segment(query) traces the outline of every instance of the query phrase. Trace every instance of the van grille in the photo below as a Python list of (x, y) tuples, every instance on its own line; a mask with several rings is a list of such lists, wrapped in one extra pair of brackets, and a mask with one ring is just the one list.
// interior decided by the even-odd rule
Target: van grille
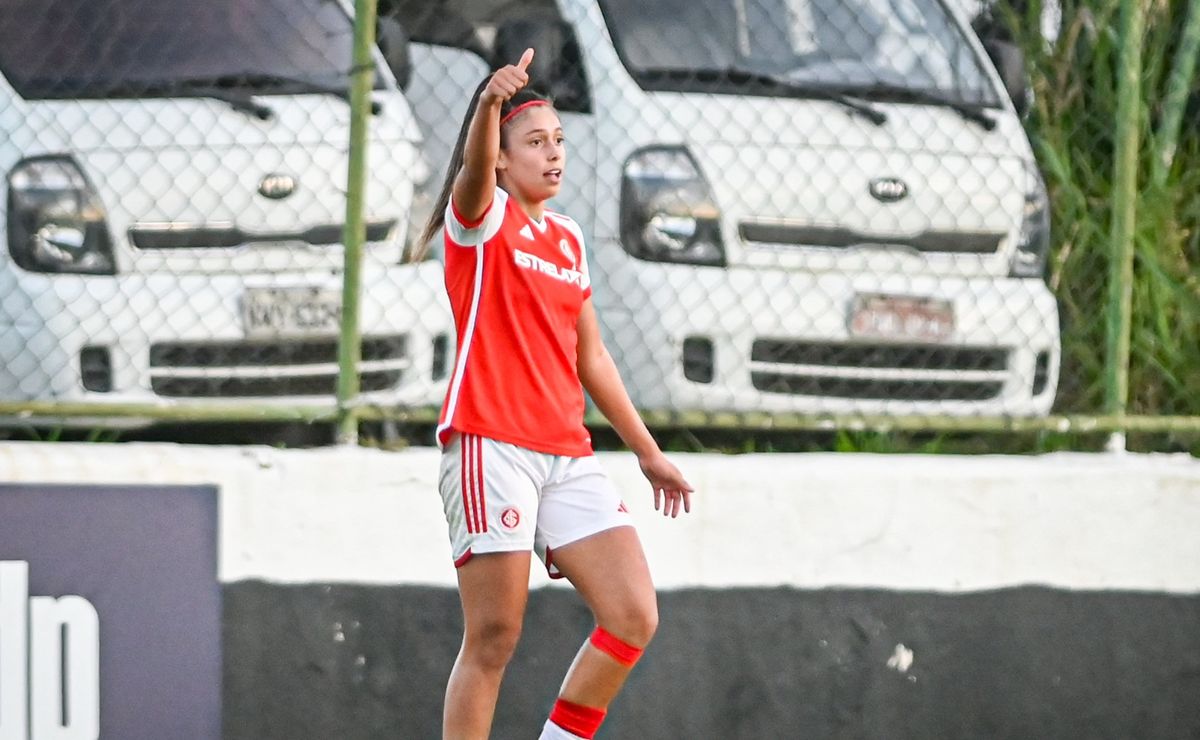
[(949, 401), (979, 401), (995, 398), (1002, 390), (1008, 366), (1009, 350), (1004, 348), (903, 344), (820, 343), (769, 339), (759, 339), (752, 345), (751, 378), (754, 387), (764, 392), (868, 400)]
[[(175, 342), (153, 344), (150, 351), (151, 388), (159, 395), (170, 397), (203, 398), (231, 398), (335, 395), (338, 374), (336, 337), (326, 339), (289, 341)], [(360, 368), (360, 387), (363, 392), (386, 390), (399, 384), (410, 362), (407, 335), (363, 338)]]
[(746, 221), (739, 224), (739, 234), (743, 240), (750, 242), (836, 249), (843, 249), (855, 247), (903, 247), (926, 253), (989, 254), (998, 251), (1005, 237), (1003, 233), (989, 232), (926, 231), (912, 236), (889, 237), (861, 232), (850, 229), (778, 224)]
[[(211, 226), (180, 224), (139, 224), (129, 230), (131, 244), (140, 249), (180, 249), (229, 248), (247, 245), (268, 245), (278, 243), (300, 243), (316, 246), (328, 246), (343, 243), (343, 226), (339, 224), (318, 225), (301, 231), (277, 232), (257, 232), (247, 231), (231, 225)], [(395, 220), (368, 223), (365, 228), (366, 242), (380, 242), (386, 240), (396, 224)]]

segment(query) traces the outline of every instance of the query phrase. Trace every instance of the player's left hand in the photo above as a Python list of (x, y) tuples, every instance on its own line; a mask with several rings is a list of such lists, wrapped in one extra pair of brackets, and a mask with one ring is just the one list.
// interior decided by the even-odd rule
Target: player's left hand
[(664, 516), (676, 517), (682, 512), (690, 512), (690, 496), (694, 489), (684, 478), (679, 470), (660, 451), (638, 459), (641, 469), (652, 486), (656, 511), (661, 509)]
[(509, 100), (529, 83), (529, 79), (527, 69), (534, 56), (534, 48), (527, 48), (518, 62), (514, 65), (506, 65), (495, 72), (486, 86), (480, 98), (481, 102), (495, 102), (502, 103)]

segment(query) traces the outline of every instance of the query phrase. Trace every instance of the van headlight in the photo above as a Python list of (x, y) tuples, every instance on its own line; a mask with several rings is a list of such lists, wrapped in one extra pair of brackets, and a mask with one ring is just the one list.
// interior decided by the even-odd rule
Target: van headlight
[(1050, 209), (1046, 187), (1040, 175), (1035, 170), (1030, 174), (1023, 206), (1023, 218), (1017, 246), (1011, 266), (1011, 275), (1015, 277), (1043, 277), (1050, 241)]
[(687, 150), (679, 147), (656, 147), (636, 151), (626, 162), (622, 178), (620, 211), (621, 243), (630, 255), (644, 260), (702, 265), (724, 265), (725, 257), (720, 231), (720, 213), (710, 187)]
[(115, 270), (111, 239), (107, 229), (106, 215), (95, 190), (72, 159), (60, 156), (48, 156), (21, 160), (8, 175), (7, 224), (9, 249), (15, 264), (29, 271), (49, 273), (113, 274)]

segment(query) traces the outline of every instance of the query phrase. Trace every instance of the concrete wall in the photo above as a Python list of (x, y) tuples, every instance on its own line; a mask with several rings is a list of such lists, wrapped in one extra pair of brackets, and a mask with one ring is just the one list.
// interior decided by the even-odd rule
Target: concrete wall
[[(678, 455), (675, 459), (698, 490), (693, 515), (672, 521), (653, 514), (648, 489), (629, 455), (600, 456), (637, 519), (661, 596), (662, 627), (602, 732), (605, 738), (924, 737), (1200, 737), (1200, 508), (1200, 462), (1180, 456), (1054, 454), (1036, 458), (839, 455)], [(282, 451), (263, 448), (190, 448), (168, 445), (54, 445), (0, 444), (0, 481), (108, 483), (215, 483), (221, 490), (219, 573), (224, 584), (225, 737), (247, 738), (421, 738), (437, 736), (442, 686), (457, 648), (461, 620), (435, 479), (438, 453), (430, 448), (391, 453), (360, 449)], [(536, 564), (524, 639), (505, 683), (493, 737), (534, 737), (574, 652), (592, 624), (570, 588), (550, 583)]]
[[(1139, 592), (1081, 592), (1033, 586), (958, 594), (845, 588), (810, 590), (782, 588), (670, 589), (660, 595), (661, 624), (657, 637), (611, 710), (601, 737), (634, 740), (696, 740), (833, 738), (1192, 738), (1200, 734), (1200, 600), (1192, 596)], [(438, 738), (442, 689), (457, 650), (461, 626), (455, 592), (437, 587), (273, 584), (254, 581), (227, 585), (225, 719), (229, 738)], [(540, 589), (531, 594), (522, 641), (503, 685), (493, 738), (534, 738), (555, 697), (564, 670), (592, 626), (587, 611), (568, 590)]]

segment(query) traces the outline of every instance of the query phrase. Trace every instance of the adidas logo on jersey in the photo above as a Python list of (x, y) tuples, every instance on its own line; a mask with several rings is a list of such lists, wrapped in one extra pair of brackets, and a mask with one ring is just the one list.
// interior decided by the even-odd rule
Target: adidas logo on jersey
[(529, 240), (533, 240), (534, 238), (530, 225), (527, 224), (521, 228), (519, 232), (523, 237)]
[(535, 255), (524, 252), (518, 249), (513, 249), (514, 259), (517, 266), (528, 269), (532, 269), (569, 284), (583, 285), (583, 274), (577, 270), (560, 267)]

